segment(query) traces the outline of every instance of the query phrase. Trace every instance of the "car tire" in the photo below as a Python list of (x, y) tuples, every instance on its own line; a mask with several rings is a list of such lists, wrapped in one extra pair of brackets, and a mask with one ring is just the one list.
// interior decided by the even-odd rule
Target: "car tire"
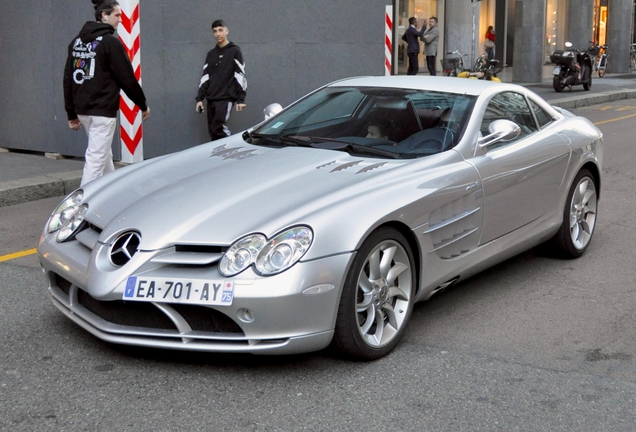
[(553, 87), (556, 92), (562, 92), (564, 88), (564, 86), (562, 86), (560, 80), (561, 82), (560, 77), (556, 76), (553, 79)]
[(598, 200), (596, 185), (594, 178), (588, 170), (583, 169), (576, 176), (569, 191), (563, 213), (563, 221), (559, 230), (553, 239), (554, 243), (557, 248), (558, 255), (564, 258), (578, 258), (585, 252), (591, 240), (595, 228)]
[(349, 359), (366, 361), (379, 359), (393, 350), (403, 335), (412, 311), (417, 283), (414, 258), (410, 247), (404, 236), (395, 229), (384, 227), (371, 234), (363, 243), (356, 255), (345, 281), (338, 311), (332, 347), (340, 354)]

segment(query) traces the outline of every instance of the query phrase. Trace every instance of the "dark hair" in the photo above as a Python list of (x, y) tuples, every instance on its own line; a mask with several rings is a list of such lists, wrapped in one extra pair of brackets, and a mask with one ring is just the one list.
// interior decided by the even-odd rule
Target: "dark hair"
[(416, 17), (410, 17), (408, 21), (410, 26), (415, 24), (417, 20)]
[(102, 20), (102, 12), (106, 12), (107, 15), (110, 15), (112, 13), (115, 6), (119, 6), (119, 3), (115, 0), (91, 0), (94, 5), (95, 11), (95, 18), (98, 22)]
[(434, 16), (433, 16), (428, 19), (432, 19), (436, 22), (434, 23), (438, 23), (438, 18)]
[(221, 19), (217, 19), (212, 22), (211, 28), (213, 29), (216, 27), (226, 27), (226, 26), (225, 22)]

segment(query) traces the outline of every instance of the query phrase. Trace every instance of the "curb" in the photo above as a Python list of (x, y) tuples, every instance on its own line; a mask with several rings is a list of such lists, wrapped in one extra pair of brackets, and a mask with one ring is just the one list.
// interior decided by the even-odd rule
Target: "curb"
[(621, 90), (617, 90), (581, 96), (575, 96), (550, 100), (545, 100), (549, 103), (555, 106), (567, 109), (573, 109), (593, 105), (611, 102), (625, 99), (636, 98), (636, 89), (632, 90), (625, 89)]
[(47, 198), (67, 195), (79, 187), (83, 171), (79, 171), (75, 171), (52, 174), (17, 180), (13, 180), (0, 183), (0, 207), (14, 205)]

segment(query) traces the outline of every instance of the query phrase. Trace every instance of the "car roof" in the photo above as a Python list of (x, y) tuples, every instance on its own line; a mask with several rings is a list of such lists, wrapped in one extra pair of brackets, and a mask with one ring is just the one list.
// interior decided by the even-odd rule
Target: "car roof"
[(477, 96), (481, 94), (485, 91), (496, 89), (504, 90), (505, 88), (526, 93), (523, 87), (513, 84), (506, 84), (492, 81), (462, 78), (441, 76), (369, 76), (367, 77), (356, 77), (340, 80), (327, 85), (330, 87), (342, 87), (346, 86), (402, 88), (421, 90), (436, 91)]

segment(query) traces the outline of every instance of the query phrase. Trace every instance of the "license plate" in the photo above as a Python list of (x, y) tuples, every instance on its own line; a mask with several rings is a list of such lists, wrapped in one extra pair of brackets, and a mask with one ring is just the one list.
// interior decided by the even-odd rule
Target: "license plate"
[(554, 67), (553, 71), (553, 75), (559, 75), (561, 70), (561, 67)]
[(234, 281), (229, 281), (161, 278), (157, 277), (148, 278), (136, 276), (128, 277), (123, 297), (124, 300), (168, 303), (178, 303), (227, 306), (232, 305), (234, 289)]

